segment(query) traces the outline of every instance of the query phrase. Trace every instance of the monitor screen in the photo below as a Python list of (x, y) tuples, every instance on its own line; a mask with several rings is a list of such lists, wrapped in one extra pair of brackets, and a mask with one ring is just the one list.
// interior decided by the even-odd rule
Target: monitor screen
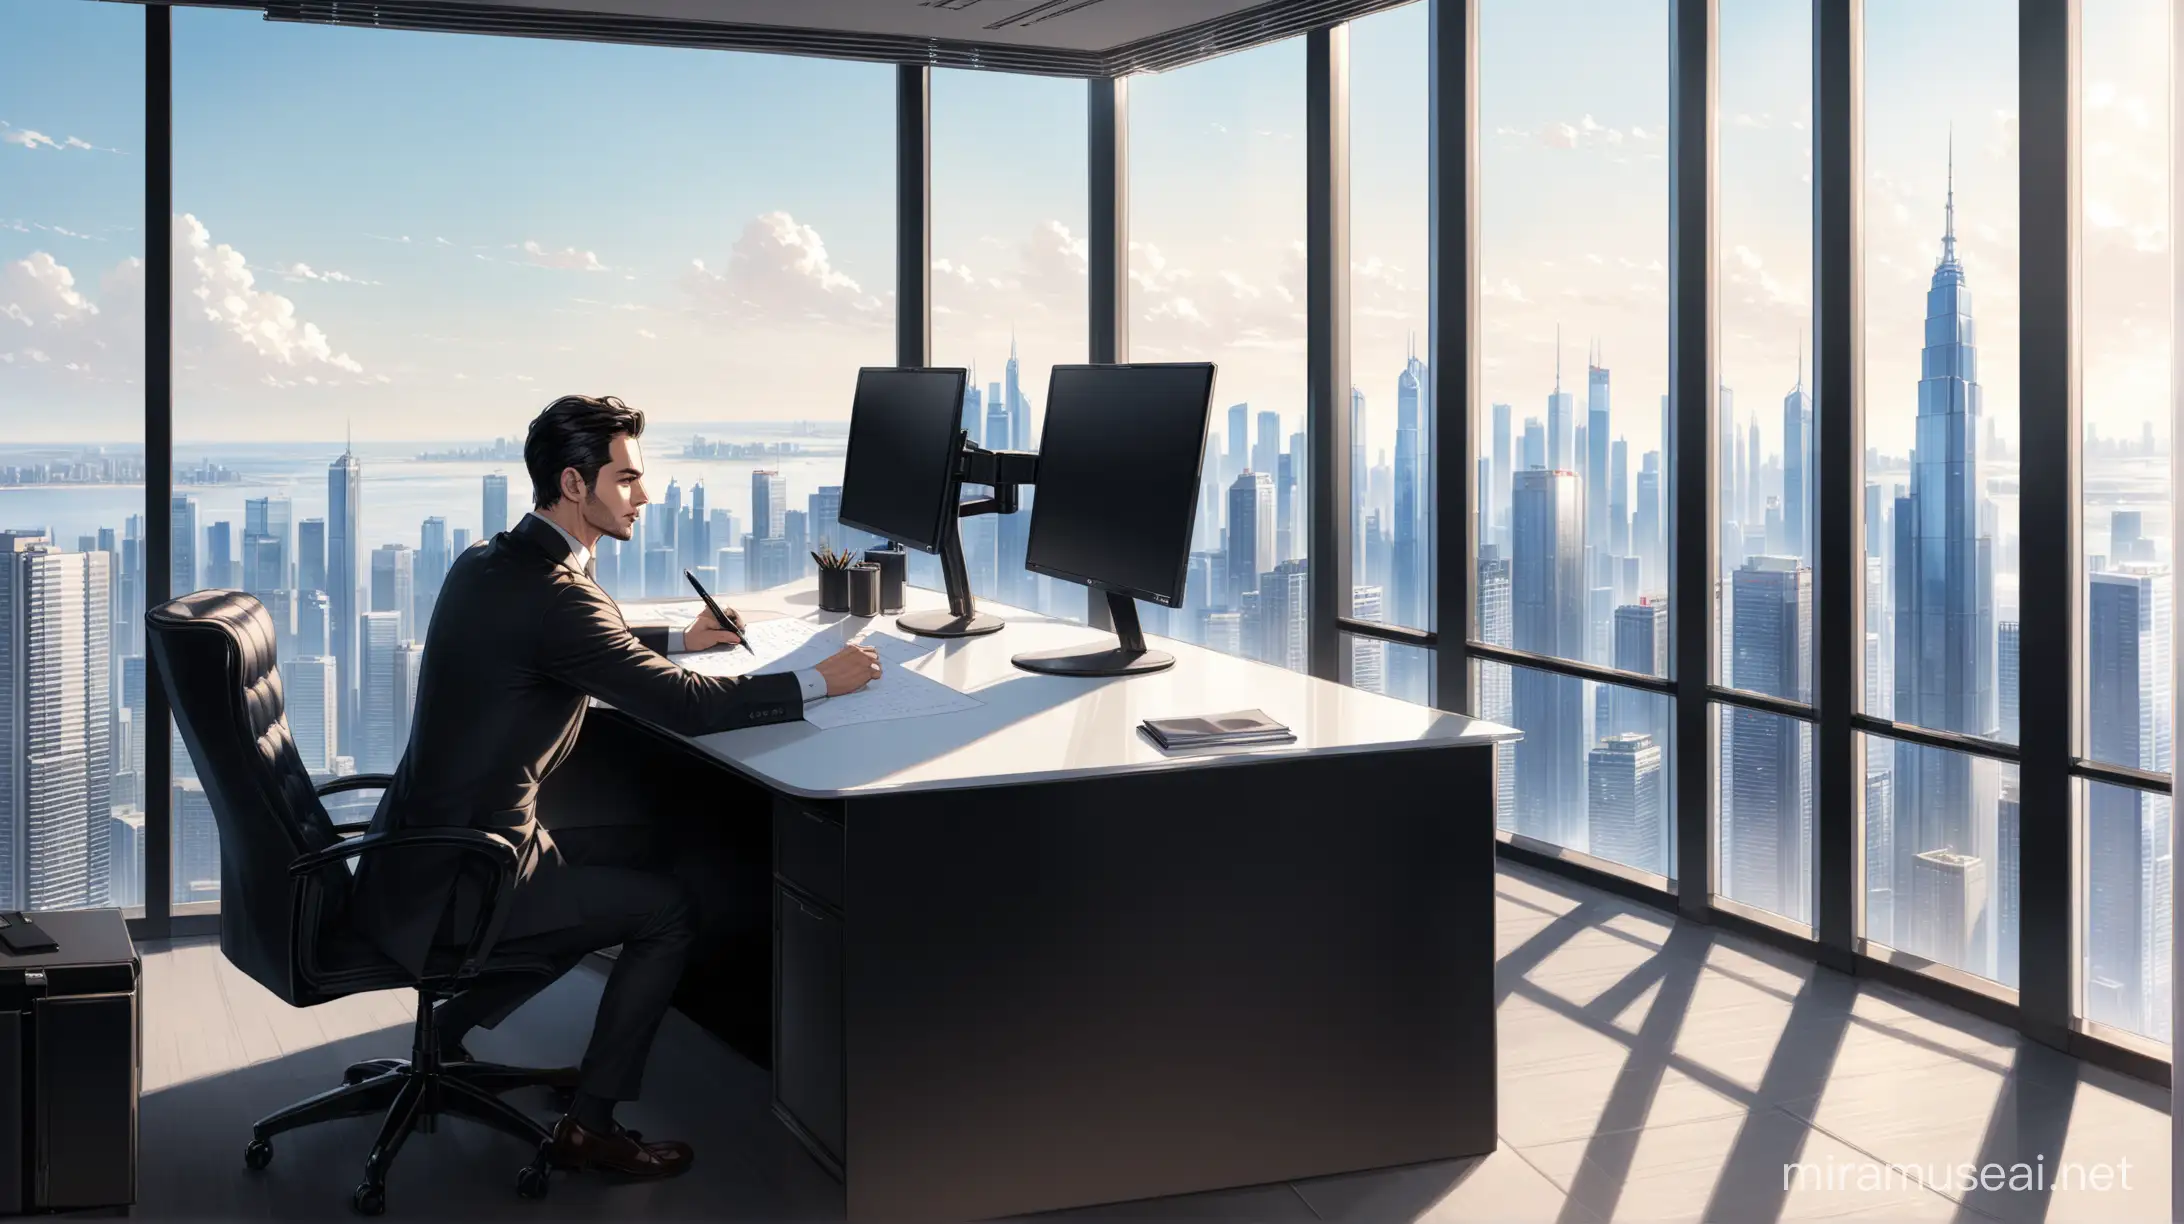
[(844, 468), (840, 520), (846, 526), (870, 532), (926, 552), (937, 551), (951, 501), (958, 495), (955, 480), (966, 378), (965, 369), (867, 368), (859, 370)]
[(1189, 556), (1215, 376), (1212, 363), (1057, 366), (1053, 368), (1041, 440), (1035, 497), (1026, 553), (1027, 569), (1171, 607), (1180, 606)]

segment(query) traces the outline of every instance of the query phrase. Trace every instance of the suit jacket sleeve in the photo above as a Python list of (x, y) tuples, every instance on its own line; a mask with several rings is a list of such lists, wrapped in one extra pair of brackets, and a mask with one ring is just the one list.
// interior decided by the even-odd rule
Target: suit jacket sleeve
[(550, 607), (542, 631), (542, 668), (546, 673), (629, 714), (683, 735), (698, 735), (802, 718), (802, 690), (794, 675), (781, 673), (732, 678), (704, 676), (686, 670), (638, 639), (606, 596), (585, 584), (565, 584)]
[(653, 625), (632, 626), (631, 631), (642, 645), (650, 650), (663, 655), (668, 652), (669, 640), (669, 630), (667, 626)]

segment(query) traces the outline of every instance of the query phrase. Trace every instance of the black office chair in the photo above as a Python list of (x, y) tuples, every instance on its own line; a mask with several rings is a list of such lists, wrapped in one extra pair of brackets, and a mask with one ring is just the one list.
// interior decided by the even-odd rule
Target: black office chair
[[(165, 603), (148, 613), (149, 647), (218, 826), (221, 855), (220, 946), (227, 959), (291, 1006), (306, 1007), (348, 995), (399, 987), (419, 992), (410, 1059), (372, 1059), (348, 1067), (345, 1084), (258, 1120), (244, 1156), (249, 1169), (262, 1169), (272, 1160), (271, 1136), (304, 1125), (385, 1111), (385, 1119), (351, 1203), (367, 1216), (384, 1211), (386, 1172), (411, 1130), (433, 1131), (440, 1113), (465, 1117), (524, 1139), (537, 1157), (518, 1173), (517, 1189), (528, 1198), (546, 1193), (545, 1127), (496, 1095), (516, 1088), (548, 1083), (549, 1072), (495, 1064), (441, 1060), (433, 1004), (482, 974), (553, 972), (547, 959), (494, 953), (493, 938), (517, 879), (517, 849), (494, 833), (462, 827), (370, 835), (366, 823), (333, 824), (321, 801), (325, 794), (389, 786), (389, 775), (352, 775), (315, 788), (295, 747), (285, 716), (272, 622), (259, 601), (242, 592), (206, 590)], [(436, 949), (420, 977), (384, 956), (346, 921), (352, 878), (348, 860), (415, 847), (459, 848), (494, 880), (492, 897), (465, 946)]]

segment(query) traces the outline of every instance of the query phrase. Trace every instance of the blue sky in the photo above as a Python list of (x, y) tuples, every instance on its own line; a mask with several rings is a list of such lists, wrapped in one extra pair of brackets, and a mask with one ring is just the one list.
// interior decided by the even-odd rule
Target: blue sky
[[(674, 421), (844, 416), (855, 366), (892, 359), (892, 70), (819, 60), (282, 25), (232, 11), (175, 10), (175, 199), (182, 252), (178, 434), (329, 437), (340, 419), (394, 436), (482, 436), (514, 429), (551, 392), (612, 389)], [(1542, 415), (1561, 323), (1567, 384), (1596, 336), (1614, 373), (1617, 431), (1650, 450), (1666, 371), (1666, 6), (1663, 0), (1487, 0), (1482, 14), (1482, 233), (1486, 396)], [(141, 11), (83, 0), (11, 3), (0, 68), (0, 302), (34, 321), (0, 332), (0, 408), (15, 435), (132, 437), (136, 412), (131, 257), (141, 250)], [(1211, 357), (1222, 365), (1220, 396), (1303, 420), (1303, 50), (1297, 40), (1130, 82), (1134, 353), (1145, 358)], [(1955, 130), (1959, 221), (1979, 317), (1989, 409), (2015, 434), (2015, 23), (1990, 0), (1870, 0), (1867, 10), (1868, 434), (1877, 446), (1901, 447), (1917, 368), (1917, 319), (1939, 234), (1943, 151)], [(934, 81), (936, 358), (997, 379), (1013, 331), (1035, 401), (1051, 362), (1083, 359), (1084, 88), (1080, 82), (941, 72)], [(1808, 5), (1779, 0), (1724, 6), (1720, 206), (1723, 378), (1773, 442), (1810, 310)], [(2086, 15), (2087, 416), (2119, 433), (2166, 414), (2166, 189), (2144, 173), (2167, 158), (2160, 6), (2151, 0), (2092, 0)], [(1410, 335), (1425, 328), (1426, 8), (1414, 4), (1353, 25), (1353, 370), (1371, 408), (1370, 446), (1392, 440), (1393, 382)]]

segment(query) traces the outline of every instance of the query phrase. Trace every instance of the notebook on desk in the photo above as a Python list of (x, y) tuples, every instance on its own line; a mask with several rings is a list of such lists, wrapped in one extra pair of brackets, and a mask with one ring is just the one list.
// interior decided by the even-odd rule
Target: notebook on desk
[(1256, 708), (1219, 714), (1143, 720), (1142, 726), (1148, 735), (1163, 748), (1171, 750), (1244, 744), (1292, 742), (1296, 737), (1289, 728)]

